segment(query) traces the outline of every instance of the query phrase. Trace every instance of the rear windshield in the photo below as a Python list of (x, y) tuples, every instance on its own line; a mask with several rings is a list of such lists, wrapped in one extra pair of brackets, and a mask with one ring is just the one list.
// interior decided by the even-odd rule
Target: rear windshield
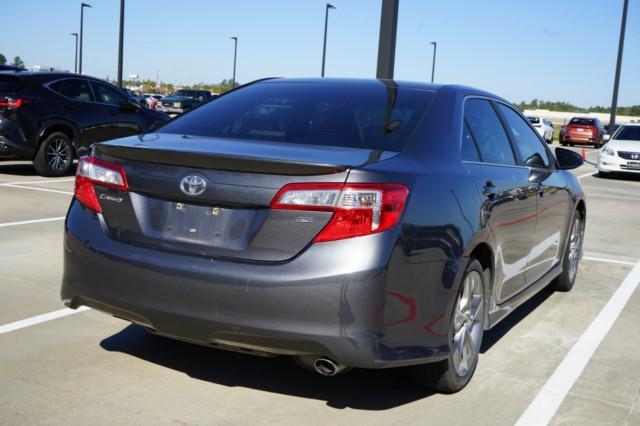
[(340, 84), (271, 82), (251, 85), (221, 97), (166, 125), (158, 132), (213, 137), (268, 140), (280, 142), (401, 151), (426, 109), (433, 96), (433, 92), (419, 89), (408, 89), (385, 83), (356, 85)]
[(23, 85), (23, 82), (21, 80), (17, 79), (10, 78), (10, 79), (0, 77), (0, 93), (14, 93), (20, 89)]
[(528, 121), (532, 124), (538, 124), (540, 123), (540, 119), (537, 117), (527, 117)]
[(614, 137), (614, 139), (621, 140), (631, 140), (640, 141), (640, 126), (624, 126), (620, 128), (620, 129)]
[(573, 118), (572, 120), (571, 118), (570, 124), (581, 125), (590, 126), (595, 125), (595, 120), (591, 119), (579, 118)]

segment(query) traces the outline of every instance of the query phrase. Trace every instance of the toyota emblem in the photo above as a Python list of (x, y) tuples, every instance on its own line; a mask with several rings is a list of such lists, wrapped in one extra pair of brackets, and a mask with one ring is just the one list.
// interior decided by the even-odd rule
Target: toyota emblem
[(190, 196), (197, 196), (202, 194), (206, 189), (207, 184), (204, 178), (197, 175), (186, 175), (182, 180), (180, 184), (180, 188), (183, 193)]

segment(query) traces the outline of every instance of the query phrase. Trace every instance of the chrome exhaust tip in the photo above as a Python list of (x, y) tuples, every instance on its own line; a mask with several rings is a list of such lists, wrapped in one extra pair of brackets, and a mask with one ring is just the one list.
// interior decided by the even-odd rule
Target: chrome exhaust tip
[(327, 357), (323, 357), (315, 360), (314, 363), (314, 368), (316, 372), (322, 375), (327, 376), (334, 376), (347, 368), (343, 365), (339, 364)]

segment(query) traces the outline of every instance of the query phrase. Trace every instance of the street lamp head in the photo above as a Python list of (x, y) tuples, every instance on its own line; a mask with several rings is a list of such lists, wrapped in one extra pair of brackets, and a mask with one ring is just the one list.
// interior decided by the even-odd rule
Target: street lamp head
[(230, 37), (230, 39), (235, 40), (237, 43), (238, 38), (234, 36), (232, 37)]
[(70, 33), (70, 35), (77, 37), (78, 37), (78, 33)]
[(85, 7), (92, 8), (92, 6), (90, 4), (86, 3), (82, 2), (84, 3), (81, 3), (81, 7)]
[(326, 6), (327, 9), (335, 9), (337, 8), (333, 5), (329, 3), (327, 3)]
[(430, 43), (430, 44), (436, 46), (437, 44), (437, 42), (433, 41), (431, 42)]

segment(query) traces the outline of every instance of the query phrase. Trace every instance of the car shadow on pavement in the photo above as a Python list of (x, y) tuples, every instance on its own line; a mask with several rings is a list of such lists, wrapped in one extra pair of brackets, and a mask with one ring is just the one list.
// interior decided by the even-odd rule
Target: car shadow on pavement
[(108, 351), (124, 353), (155, 364), (181, 372), (192, 378), (226, 386), (238, 386), (276, 393), (325, 401), (328, 406), (338, 409), (350, 408), (364, 410), (386, 410), (424, 398), (434, 393), (413, 385), (406, 374), (407, 369), (371, 370), (356, 369), (333, 377), (324, 377), (314, 372), (308, 371), (296, 366), (291, 357), (283, 356), (267, 358), (220, 350), (174, 340), (150, 334), (138, 325), (130, 325), (121, 331), (103, 340), (99, 346)]
[(488, 351), (505, 335), (521, 321), (534, 311), (550, 297), (555, 292), (548, 287), (546, 287), (512, 312), (503, 320), (491, 329), (485, 332), (484, 334), (480, 352), (484, 354)]
[(604, 180), (619, 181), (623, 181), (640, 182), (640, 174), (624, 173), (617, 173), (613, 172), (615, 173), (611, 173), (605, 177), (597, 173), (593, 175), (594, 178)]
[[(39, 176), (35, 169), (31, 162), (0, 162), (0, 174), (8, 175), (21, 176)], [(74, 176), (76, 172), (76, 163), (71, 168), (68, 173), (63, 176)]]

